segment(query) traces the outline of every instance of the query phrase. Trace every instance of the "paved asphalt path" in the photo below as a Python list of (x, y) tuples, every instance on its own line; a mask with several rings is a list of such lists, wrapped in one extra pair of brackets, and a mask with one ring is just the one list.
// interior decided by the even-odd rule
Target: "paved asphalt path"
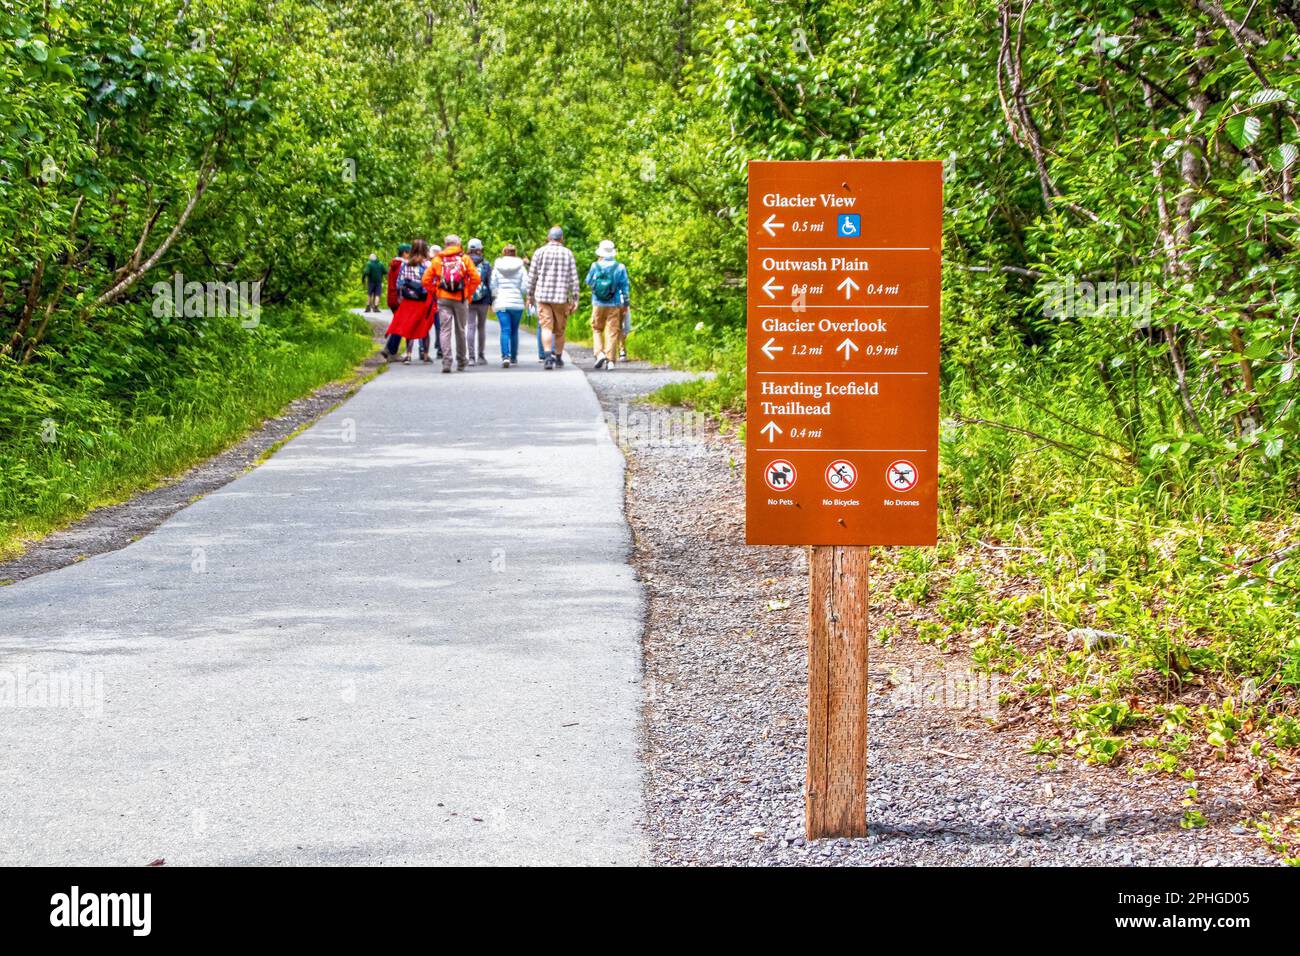
[[(641, 595), (627, 562), (630, 541), (622, 510), (623, 458), (612, 444), (585, 376), (575, 367), (544, 373), (523, 337), (523, 365), (441, 375), (437, 365), (394, 366), (251, 472), (195, 503), (132, 546), (0, 589), (0, 679), (11, 693), (0, 708), (0, 759), (8, 792), (0, 805), (0, 864), (230, 864), (639, 863), (646, 860), (638, 748)], [(40, 693), (63, 683), (64, 700)]]

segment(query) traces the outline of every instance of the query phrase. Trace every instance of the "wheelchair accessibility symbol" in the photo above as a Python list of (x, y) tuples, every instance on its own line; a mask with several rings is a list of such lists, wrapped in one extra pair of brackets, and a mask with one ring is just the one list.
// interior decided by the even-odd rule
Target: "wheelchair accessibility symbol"
[(860, 220), (860, 214), (839, 214), (837, 221), (837, 232), (839, 237), (854, 238), (860, 236), (861, 227)]

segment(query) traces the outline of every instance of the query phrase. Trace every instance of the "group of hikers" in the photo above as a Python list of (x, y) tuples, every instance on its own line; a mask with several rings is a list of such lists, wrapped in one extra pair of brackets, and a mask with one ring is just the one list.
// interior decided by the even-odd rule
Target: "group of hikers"
[[(473, 237), (463, 249), (459, 235), (446, 235), (443, 246), (430, 246), (423, 238), (399, 245), (387, 268), (373, 253), (362, 272), (369, 296), (366, 311), (377, 313), (386, 275), (388, 306), (393, 312), (383, 352), (386, 362), (397, 361), (400, 343), (405, 340), (403, 363), (412, 363), (417, 345), (421, 363), (432, 363), (431, 344), (446, 374), (454, 363), (460, 372), (473, 365), (486, 365), (486, 323), (491, 311), (500, 325), (500, 363), (504, 369), (518, 364), (519, 329), (525, 312), (536, 317), (539, 359), (547, 371), (564, 365), (565, 328), (578, 305), (580, 290), (575, 253), (565, 245), (563, 229), (557, 225), (549, 229), (547, 242), (529, 257), (520, 257), (515, 244), (505, 244), (499, 257), (490, 263), (484, 256), (482, 241)], [(618, 259), (613, 241), (601, 241), (584, 283), (591, 291), (592, 313), (591, 322), (595, 368), (610, 370), (626, 358), (625, 341), (630, 329), (630, 289), (627, 268)]]

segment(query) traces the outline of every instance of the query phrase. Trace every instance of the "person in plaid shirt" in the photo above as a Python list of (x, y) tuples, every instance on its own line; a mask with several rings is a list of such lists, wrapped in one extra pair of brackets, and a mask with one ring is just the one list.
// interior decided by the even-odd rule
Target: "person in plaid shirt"
[(578, 274), (574, 254), (563, 244), (563, 229), (557, 225), (548, 230), (548, 243), (535, 252), (531, 262), (529, 296), (530, 300), (537, 303), (539, 328), (543, 341), (545, 369), (549, 370), (563, 365), (564, 336), (568, 317), (576, 308), (579, 292)]

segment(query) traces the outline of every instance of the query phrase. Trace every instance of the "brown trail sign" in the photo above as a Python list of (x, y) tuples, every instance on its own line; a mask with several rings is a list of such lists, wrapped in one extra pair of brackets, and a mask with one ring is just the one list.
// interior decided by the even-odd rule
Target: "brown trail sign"
[(813, 161), (749, 163), (748, 332), (746, 464), (746, 541), (752, 544), (810, 545), (808, 836), (862, 836), (866, 831), (868, 545), (932, 545), (936, 542), (937, 502), (942, 186), (940, 162)]

